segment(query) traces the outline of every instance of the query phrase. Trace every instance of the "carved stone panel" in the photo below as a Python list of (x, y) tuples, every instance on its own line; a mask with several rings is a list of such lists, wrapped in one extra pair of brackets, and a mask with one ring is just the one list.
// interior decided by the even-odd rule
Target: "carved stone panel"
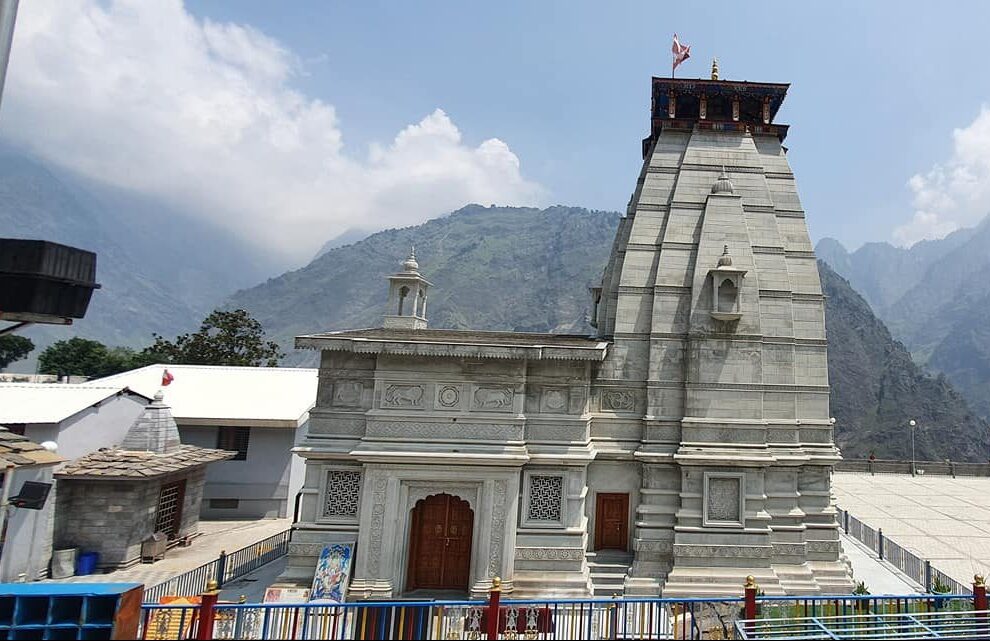
[(435, 405), (436, 409), (447, 410), (457, 410), (462, 408), (463, 393), (460, 386), (453, 384), (438, 384), (436, 390), (436, 400)]
[(398, 384), (386, 384), (384, 390), (382, 401), (382, 407), (389, 408), (423, 408), (424, 389), (422, 385)]
[(724, 526), (743, 527), (743, 490), (744, 476), (740, 474), (727, 474), (710, 472), (705, 474), (704, 481), (704, 526)]
[(622, 389), (607, 389), (602, 392), (602, 407), (604, 410), (619, 411), (634, 411), (636, 404), (636, 395), (634, 391)]
[(554, 413), (566, 413), (568, 405), (568, 389), (564, 387), (548, 387), (543, 389), (541, 410), (545, 412)]
[(492, 411), (512, 411), (514, 392), (513, 386), (500, 385), (502, 386), (478, 386), (474, 391), (472, 398), (472, 408), (476, 409)]
[(363, 390), (363, 382), (354, 380), (339, 380), (334, 383), (334, 387), (332, 401), (332, 405), (338, 407), (357, 407), (361, 405)]

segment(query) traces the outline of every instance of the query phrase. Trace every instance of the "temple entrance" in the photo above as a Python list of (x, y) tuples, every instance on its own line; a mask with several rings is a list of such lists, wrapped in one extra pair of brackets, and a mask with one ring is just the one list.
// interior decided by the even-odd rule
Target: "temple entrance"
[(419, 500), (413, 509), (411, 518), (407, 590), (427, 589), (432, 590), (454, 590), (467, 591), (469, 586), (474, 513), (467, 502), (449, 494), (441, 493)]
[(595, 550), (612, 549), (626, 551), (628, 544), (628, 521), (629, 495), (625, 493), (597, 493), (596, 498), (595, 544)]

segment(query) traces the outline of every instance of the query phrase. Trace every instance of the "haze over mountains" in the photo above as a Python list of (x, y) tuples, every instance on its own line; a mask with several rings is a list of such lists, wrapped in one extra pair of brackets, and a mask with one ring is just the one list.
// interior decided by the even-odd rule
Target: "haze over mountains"
[[(588, 286), (599, 284), (620, 214), (560, 206), (543, 209), (471, 205), (421, 225), (370, 234), (360, 229), (343, 230), (306, 266), (260, 282), (278, 269), (271, 260), (192, 217), (143, 199), (59, 172), (10, 149), (0, 149), (0, 236), (44, 238), (98, 251), (98, 290), (86, 318), (72, 327), (36, 327), (27, 332), (40, 346), (78, 334), (113, 345), (144, 346), (155, 332), (170, 336), (193, 329), (210, 310), (221, 305), (247, 308), (288, 351), (286, 365), (313, 364), (317, 354), (291, 349), (295, 334), (380, 325), (386, 295), (385, 279), (415, 245), (422, 272), (435, 284), (430, 297), (430, 324), (437, 327), (590, 334)], [(829, 238), (818, 244), (819, 257), (836, 267), (821, 266), (826, 301), (833, 416), (837, 417), (836, 438), (846, 457), (908, 457), (907, 418), (918, 419), (918, 458), (987, 459), (986, 394), (990, 377), (990, 331), (984, 328), (980, 311), (990, 309), (990, 281), (981, 278), (987, 267), (990, 224), (986, 224), (904, 250), (876, 242), (851, 253)], [(893, 334), (946, 377), (933, 376), (917, 365), (873, 312), (890, 321)], [(11, 369), (31, 370), (32, 360)]]
[(171, 336), (197, 327), (202, 318), (233, 290), (261, 280), (274, 269), (274, 263), (224, 233), (187, 214), (170, 209), (154, 201), (67, 174), (10, 148), (0, 148), (0, 236), (45, 239), (97, 252), (97, 280), (103, 287), (95, 292), (86, 317), (70, 327), (36, 326), (22, 332), (39, 346), (28, 361), (16, 362), (11, 369), (29, 370), (43, 345), (77, 335), (114, 345), (143, 346), (150, 343), (152, 331)]
[(817, 256), (831, 265), (859, 291), (892, 332), (911, 352), (917, 362), (935, 372), (943, 373), (981, 416), (990, 418), (990, 329), (985, 319), (990, 307), (990, 232), (990, 217), (975, 227), (957, 231), (940, 240), (920, 242), (908, 249), (894, 247), (885, 243), (870, 243), (850, 253), (834, 239), (822, 239), (816, 248)]

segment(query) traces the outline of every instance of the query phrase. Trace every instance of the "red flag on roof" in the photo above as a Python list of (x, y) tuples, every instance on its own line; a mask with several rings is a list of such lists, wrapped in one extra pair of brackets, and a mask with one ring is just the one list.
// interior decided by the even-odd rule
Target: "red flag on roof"
[(174, 377), (166, 368), (163, 372), (161, 384), (163, 386), (168, 386), (174, 379)]
[(682, 45), (679, 41), (677, 34), (675, 33), (673, 37), (672, 50), (673, 57), (672, 76), (677, 67), (683, 62), (690, 57), (690, 45)]

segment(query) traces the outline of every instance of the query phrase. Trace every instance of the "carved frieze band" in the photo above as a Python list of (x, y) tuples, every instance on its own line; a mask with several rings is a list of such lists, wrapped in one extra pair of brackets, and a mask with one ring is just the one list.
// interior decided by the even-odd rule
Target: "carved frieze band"
[(517, 547), (515, 553), (516, 560), (549, 560), (572, 561), (579, 561), (584, 558), (585, 554), (584, 550), (580, 548), (552, 548), (530, 547)]
[(430, 439), (441, 438), (457, 438), (481, 440), (523, 440), (523, 426), (514, 424), (446, 422), (368, 421), (367, 433), (369, 436)]
[(370, 532), (369, 558), (368, 565), (370, 577), (378, 578), (381, 564), (387, 484), (387, 479), (378, 477), (373, 479), (372, 506)]
[(472, 409), (492, 411), (503, 411), (507, 412), (512, 410), (514, 393), (513, 386), (478, 386), (474, 391), (472, 395)]
[(774, 556), (803, 556), (806, 552), (805, 544), (799, 543), (772, 543)]
[(772, 548), (768, 546), (731, 546), (709, 545), (696, 545), (674, 544), (673, 549), (674, 556), (684, 558), (723, 558), (746, 559), (769, 559), (772, 555)]
[(425, 391), (423, 385), (399, 384), (385, 384), (382, 399), (382, 407), (391, 408), (422, 408)]

